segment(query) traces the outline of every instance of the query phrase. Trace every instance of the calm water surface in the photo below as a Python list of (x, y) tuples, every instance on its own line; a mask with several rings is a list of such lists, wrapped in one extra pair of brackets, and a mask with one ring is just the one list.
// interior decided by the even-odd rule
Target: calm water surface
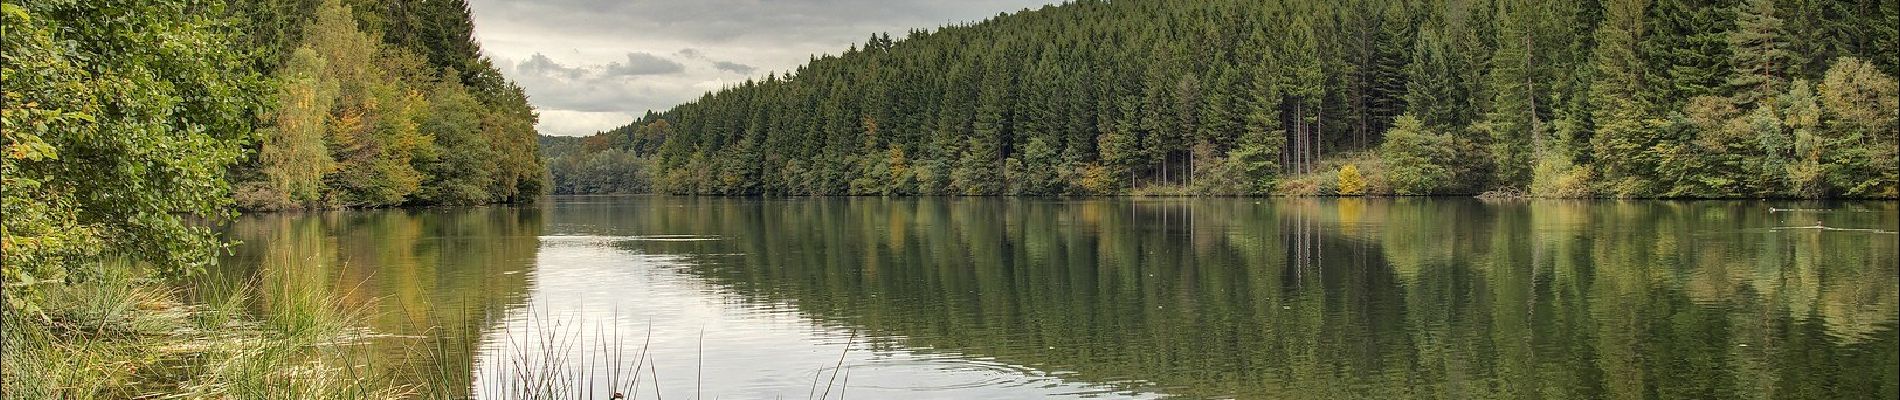
[[(531, 207), (365, 211), (249, 216), (228, 227), (231, 238), (244, 241), (217, 271), (223, 279), (251, 281), (263, 293), (327, 294), (368, 309), (373, 337), (350, 364), (402, 382), (450, 381), (434, 389), (505, 399), (532, 383), (557, 383), (570, 399), (629, 390), (639, 365), (639, 398), (796, 398), (837, 397), (925, 399), (1000, 398), (1657, 398), (1894, 398), (1900, 395), (1900, 243), (1900, 207), (1893, 203), (1655, 202), (1485, 202), (1463, 199), (969, 199), (573, 197)], [(253, 307), (265, 316), (301, 305), (297, 295), (258, 295)]]

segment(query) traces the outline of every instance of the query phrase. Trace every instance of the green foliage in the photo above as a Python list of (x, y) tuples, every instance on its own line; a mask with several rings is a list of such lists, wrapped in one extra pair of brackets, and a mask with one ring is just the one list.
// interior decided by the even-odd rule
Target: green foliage
[[(189, 10), (195, 2), (173, 1), (126, 3), (60, 1), (3, 4), (5, 56), (0, 56), (0, 92), (5, 93), (0, 125), (6, 139), (0, 165), (6, 189), (0, 207), (4, 220), (0, 243), (4, 248), (4, 283), (10, 287), (64, 279), (74, 266), (96, 265), (98, 257), (117, 256), (158, 264), (167, 274), (185, 273), (206, 262), (217, 241), (208, 229), (190, 222), (194, 217), (219, 218), (231, 200), (223, 169), (240, 157), (242, 146), (253, 138), (250, 123), (257, 110), (258, 79), (245, 68), (217, 19)], [(10, 301), (23, 292), (9, 289)]]
[(351, 8), (333, 1), (321, 6), (305, 42), (327, 61), (326, 74), (337, 80), (341, 88), (327, 136), (331, 154), (339, 167), (324, 180), (331, 190), (326, 197), (330, 204), (352, 207), (371, 207), (397, 205), (420, 188), (424, 175), (414, 168), (416, 154), (427, 149), (427, 138), (418, 130), (418, 122), (426, 106), (420, 94), (407, 88), (409, 82), (419, 80), (421, 65), (413, 56), (384, 45), (372, 34), (361, 31)]
[[(1796, 104), (1794, 81), (1821, 81), (1814, 57), (1856, 56), (1871, 74), (1892, 70), (1894, 31), (1870, 22), (1893, 20), (1894, 6), (1868, 2), (1793, 2), (1766, 0), (1669, 0), (1420, 2), (1215, 0), (1192, 2), (1080, 1), (892, 38), (878, 35), (839, 54), (818, 56), (796, 70), (751, 80), (599, 135), (616, 148), (658, 162), (659, 188), (680, 193), (905, 194), (1195, 193), (1252, 195), (1329, 193), (1337, 183), (1328, 167), (1353, 154), (1385, 153), (1430, 164), (1377, 163), (1395, 169), (1394, 190), (1423, 194), (1475, 193), (1510, 187), (1563, 196), (1684, 197), (1881, 196), (1886, 171), (1872, 125), (1884, 120), (1868, 112), (1835, 118), (1824, 100), (1816, 124), (1788, 119), (1815, 109)], [(1431, 148), (1384, 152), (1402, 114), (1413, 115), (1423, 136), (1400, 132), (1402, 145), (1429, 141)], [(887, 152), (901, 150), (907, 174), (896, 174)], [(1843, 141), (1838, 126), (1863, 131), (1864, 140)], [(1367, 191), (1379, 192), (1384, 174), (1368, 174)]]
[(1438, 193), (1442, 190), (1456, 186), (1455, 168), (1444, 163), (1456, 159), (1458, 150), (1451, 137), (1427, 130), (1419, 120), (1409, 115), (1398, 117), (1393, 130), (1387, 132), (1377, 155), (1386, 163), (1385, 172), (1395, 195), (1418, 195)]
[(494, 198), (487, 192), (494, 187), (497, 151), (491, 147), (481, 128), (482, 105), (457, 81), (447, 80), (437, 84), (428, 98), (428, 109), (420, 123), (420, 129), (423, 134), (433, 139), (433, 150), (422, 153), (433, 157), (421, 161), (419, 169), (431, 178), (420, 190), (416, 199), (431, 204), (464, 205), (485, 203)]
[(648, 193), (653, 187), (651, 172), (655, 167), (650, 160), (637, 157), (630, 152), (618, 149), (603, 149), (579, 153), (565, 153), (551, 145), (543, 145), (549, 160), (548, 168), (552, 181), (558, 184), (551, 189), (555, 194), (615, 194)]
[(474, 45), (465, 1), (401, 2), (350, 1), (374, 13), (358, 13), (337, 0), (194, 0), (94, 1), (54, 0), (0, 3), (0, 133), (6, 138), (0, 149), (0, 282), (5, 288), (3, 394), (9, 398), (388, 398), (401, 394), (392, 388), (366, 388), (339, 368), (313, 367), (312, 348), (333, 348), (345, 327), (356, 325), (319, 285), (286, 285), (269, 302), (288, 311), (247, 329), (232, 329), (242, 300), (213, 300), (210, 310), (184, 306), (162, 289), (171, 284), (143, 277), (176, 278), (196, 272), (226, 246), (210, 230), (232, 216), (232, 205), (270, 210), (314, 206), (376, 206), (517, 201), (539, 194), (543, 174), (535, 154), (534, 114), (519, 89), (505, 82)]
[(1141, 163), (1141, 151), (1136, 142), (1134, 136), (1124, 131), (1115, 130), (1105, 133), (1098, 137), (1098, 143), (1097, 148), (1100, 152), (1100, 159), (1110, 171), (1120, 171), (1119, 175), (1125, 175), (1129, 184), (1128, 188), (1133, 188), (1136, 172), (1134, 168)]
[(1644, 24), (1645, 0), (1614, 0), (1606, 2), (1605, 18), (1596, 31), (1593, 59), (1595, 77), (1590, 90), (1593, 120), (1597, 129), (1591, 139), (1594, 153), (1601, 156), (1596, 163), (1609, 187), (1605, 194), (1626, 197), (1653, 196), (1655, 184), (1647, 179), (1646, 172), (1656, 171), (1656, 160), (1649, 150), (1657, 145), (1658, 125), (1646, 100), (1644, 76), (1647, 66), (1637, 51), (1641, 43), (1641, 30)]
[[(462, 205), (521, 201), (539, 193), (545, 176), (535, 150), (534, 115), (516, 86), (488, 79), (495, 72), (471, 47), (465, 3), (433, 2), (416, 7), (415, 13), (330, 0), (283, 7), (311, 10), (309, 25), (280, 33), (299, 38), (287, 62), (273, 73), (280, 89), (255, 160), (233, 169), (234, 175), (248, 178), (239, 184), (239, 204), (250, 209), (280, 209), (316, 206), (375, 207), (415, 204)], [(266, 14), (239, 13), (259, 25), (279, 17)]]
[(329, 156), (324, 139), (329, 112), (337, 98), (337, 83), (324, 74), (325, 62), (315, 51), (308, 48), (299, 48), (279, 76), (276, 108), (268, 117), (268, 126), (263, 129), (256, 161), (265, 178), (259, 181), (239, 183), (236, 195), (239, 206), (257, 209), (284, 209), (320, 201), (323, 189), (322, 178), (335, 168), (335, 163)]
[(1662, 131), (1671, 139), (1655, 147), (1659, 156), (1657, 172), (1666, 188), (1662, 194), (1671, 197), (1718, 197), (1741, 196), (1819, 198), (1839, 196), (1858, 197), (1886, 197), (1892, 181), (1893, 158), (1893, 78), (1854, 58), (1842, 58), (1830, 72), (1830, 80), (1816, 86), (1801, 78), (1790, 82), (1788, 90), (1754, 106), (1726, 97), (1704, 96), (1689, 100), (1680, 119), (1669, 122)]
[(1587, 168), (1581, 168), (1560, 157), (1541, 158), (1533, 171), (1533, 180), (1530, 195), (1539, 197), (1564, 199), (1587, 198), (1594, 196), (1592, 171)]
[(1828, 166), (1823, 167), (1829, 183), (1845, 196), (1893, 198), (1900, 194), (1900, 143), (1900, 87), (1894, 76), (1880, 72), (1873, 64), (1851, 57), (1842, 57), (1829, 68), (1818, 90), (1826, 126), (1814, 140)]
[[(471, 87), (484, 106), (481, 120), (484, 140), (496, 158), (491, 161), (495, 167), (488, 202), (523, 203), (533, 201), (547, 191), (546, 168), (537, 151), (538, 135), (535, 126), (539, 118), (521, 88), (511, 82), (497, 84), (475, 81), (480, 85)], [(493, 73), (493, 68), (488, 66), (482, 76)]]
[(1047, 195), (1062, 194), (1066, 192), (1065, 182), (1059, 174), (1062, 169), (1050, 167), (1061, 165), (1061, 161), (1053, 148), (1041, 138), (1033, 138), (1024, 146), (1020, 157), (1012, 157), (1007, 161), (1011, 194), (1024, 195)]
[(1821, 114), (1817, 98), (1807, 80), (1797, 80), (1792, 83), (1790, 92), (1782, 96), (1780, 102), (1783, 109), (1782, 125), (1787, 129), (1779, 138), (1789, 141), (1771, 146), (1764, 145), (1771, 153), (1768, 159), (1778, 161), (1774, 167), (1781, 167), (1783, 171), (1763, 170), (1763, 174), (1786, 173), (1785, 192), (1795, 197), (1820, 198), (1828, 195), (1829, 189), (1825, 183), (1821, 154), (1824, 148), (1819, 131)]
[[(506, 84), (472, 47), (437, 52), (387, 43), (381, 32), (363, 27), (363, 15), (336, 1), (303, 0), (288, 2), (166, 0), (139, 2), (43, 1), (4, 5), (4, 112), (0, 114), (0, 131), (4, 131), (4, 198), (0, 205), (4, 220), (4, 283), (10, 288), (62, 281), (107, 259), (151, 263), (166, 277), (191, 272), (220, 245), (205, 223), (229, 216), (231, 204), (267, 210), (317, 206), (386, 206), (408, 204), (462, 204), (523, 200), (539, 193), (543, 173), (535, 154), (534, 114), (517, 88)], [(464, 13), (430, 13), (459, 19), (408, 32), (449, 31), (471, 47), (465, 2), (429, 2), (423, 10), (447, 4)], [(472, 67), (474, 73), (449, 72), (440, 90), (432, 87), (435, 56), (453, 53), (467, 56), (447, 64)], [(446, 43), (442, 35), (426, 34), (419, 46)], [(8, 292), (10, 305), (19, 300), (30, 296), (30, 289)]]
[(1236, 182), (1231, 193), (1253, 195), (1269, 194), (1273, 187), (1277, 185), (1279, 164), (1277, 158), (1284, 145), (1284, 137), (1277, 131), (1266, 130), (1269, 122), (1263, 111), (1257, 111), (1249, 116), (1249, 130), (1242, 135), (1238, 144), (1226, 157), (1230, 173)]
[(1498, 44), (1490, 59), (1492, 68), (1488, 82), (1492, 96), (1490, 105), (1477, 128), (1488, 133), (1491, 157), (1495, 164), (1493, 185), (1521, 188), (1531, 180), (1536, 154), (1549, 145), (1550, 118), (1556, 105), (1557, 82), (1563, 82), (1576, 72), (1561, 67), (1574, 61), (1566, 30), (1572, 26), (1576, 7), (1572, 2), (1519, 1), (1506, 2), (1498, 33)]
[(1728, 40), (1733, 50), (1733, 64), (1736, 69), (1728, 83), (1736, 90), (1734, 100), (1741, 106), (1764, 106), (1758, 102), (1771, 99), (1785, 90), (1790, 77), (1797, 68), (1784, 33), (1784, 23), (1777, 15), (1777, 5), (1775, 0), (1748, 0), (1740, 8), (1735, 30), (1729, 33)]

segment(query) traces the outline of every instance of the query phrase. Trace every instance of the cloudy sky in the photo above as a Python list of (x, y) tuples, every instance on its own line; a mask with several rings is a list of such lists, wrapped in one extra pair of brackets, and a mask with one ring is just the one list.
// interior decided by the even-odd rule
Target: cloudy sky
[(664, 110), (709, 91), (774, 71), (788, 71), (807, 61), (812, 54), (835, 54), (879, 31), (900, 37), (911, 28), (933, 28), (951, 23), (972, 21), (1062, 1), (1052, 0), (471, 0), (478, 39), (503, 73), (523, 86), (541, 113), (540, 132), (552, 135), (586, 135), (624, 125), (648, 110)]

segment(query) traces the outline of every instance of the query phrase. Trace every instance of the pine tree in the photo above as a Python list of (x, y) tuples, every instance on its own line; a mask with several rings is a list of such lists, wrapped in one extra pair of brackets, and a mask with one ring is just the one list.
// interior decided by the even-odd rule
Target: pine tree
[(1735, 23), (1735, 9), (1737, 5), (1734, 0), (1656, 0), (1649, 13), (1653, 28), (1643, 50), (1658, 81), (1655, 98), (1667, 100), (1665, 108), (1679, 107), (1690, 97), (1727, 94), (1727, 77), (1734, 71), (1732, 50), (1728, 40)]
[[(1282, 95), (1277, 74), (1266, 72), (1256, 72), (1246, 86), (1249, 94), (1241, 97), (1243, 110), (1241, 125), (1242, 134), (1237, 141), (1234, 149), (1227, 155), (1229, 162), (1234, 164), (1244, 183), (1240, 189), (1242, 194), (1268, 194), (1278, 183), (1283, 164), (1286, 140), (1280, 102)], [(1278, 65), (1270, 54), (1261, 54), (1261, 64), (1267, 66)]]
[(1282, 52), (1285, 57), (1279, 60), (1285, 71), (1283, 93), (1292, 115), (1283, 116), (1292, 122), (1287, 132), (1291, 135), (1288, 166), (1293, 173), (1310, 173), (1317, 162), (1320, 130), (1317, 125), (1321, 122), (1324, 101), (1323, 68), (1317, 45), (1317, 34), (1305, 20), (1296, 18), (1291, 27), (1289, 47)]
[(1564, 34), (1572, 10), (1568, 10), (1560, 3), (1533, 1), (1501, 2), (1500, 40), (1492, 56), (1487, 90), (1492, 96), (1480, 127), (1489, 133), (1491, 154), (1497, 186), (1524, 187), (1531, 183), (1533, 170), (1541, 158), (1557, 156), (1543, 151), (1551, 146), (1551, 128), (1548, 122), (1555, 104), (1553, 97), (1556, 82), (1562, 81), (1557, 65), (1569, 44)]
[(1768, 106), (1765, 102), (1786, 91), (1789, 78), (1796, 67), (1783, 31), (1783, 21), (1776, 16), (1776, 5), (1774, 0), (1749, 0), (1741, 8), (1735, 28), (1728, 36), (1728, 42), (1732, 48), (1734, 72), (1728, 83), (1734, 91), (1732, 98), (1738, 105), (1746, 108)]
[(1605, 19), (1598, 28), (1595, 39), (1597, 43), (1593, 57), (1596, 78), (1590, 89), (1592, 116), (1597, 128), (1591, 140), (1596, 153), (1605, 156), (1596, 163), (1603, 177), (1611, 184), (1610, 193), (1625, 196), (1643, 196), (1655, 194), (1654, 184), (1643, 178), (1655, 171), (1654, 160), (1646, 154), (1656, 143), (1656, 129), (1647, 121), (1650, 117), (1650, 106), (1644, 100), (1646, 66), (1638, 55), (1645, 28), (1644, 12), (1648, 0), (1612, 0), (1605, 3)]
[[(1753, 2), (1755, 13), (1733, 5), (1742, 0), (1474, 1), (1269, 1), (1212, 0), (1199, 2), (1078, 2), (929, 31), (913, 30), (900, 41), (878, 34), (838, 55), (816, 56), (790, 74), (771, 74), (647, 117), (609, 134), (629, 151), (660, 162), (654, 173), (674, 191), (706, 193), (1040, 193), (1045, 171), (1076, 192), (1109, 193), (1145, 186), (1181, 185), (1197, 193), (1253, 191), (1284, 173), (1311, 175), (1343, 154), (1380, 148), (1398, 115), (1410, 113), (1448, 156), (1452, 184), (1431, 189), (1448, 194), (1527, 185), (1536, 193), (1566, 196), (1746, 196), (1779, 193), (1782, 184), (1757, 179), (1776, 134), (1747, 127), (1758, 104), (1786, 96), (1788, 80), (1818, 78), (1811, 56), (1850, 53), (1869, 59), (1876, 70), (1892, 69), (1891, 56), (1866, 51), (1892, 41), (1823, 37), (1833, 32), (1886, 32), (1873, 23), (1894, 7), (1874, 2)], [(1862, 153), (1828, 150), (1823, 157), (1830, 194), (1876, 175)], [(1741, 60), (1762, 59), (1756, 37), (1779, 30), (1789, 53), (1786, 72), (1761, 74)], [(1825, 105), (1818, 139), (1861, 123), (1837, 117)], [(1806, 143), (1782, 104), (1772, 116), (1792, 143)], [(674, 134), (638, 138), (635, 132), (660, 119), (672, 122)], [(903, 151), (911, 180), (901, 183), (887, 152)], [(1873, 141), (1846, 144), (1828, 138), (1820, 148), (1863, 149), (1874, 147)], [(1377, 191), (1384, 169), (1366, 168), (1366, 179)], [(1727, 96), (1742, 92), (1756, 99), (1737, 107)], [(1849, 10), (1871, 10), (1870, 16), (1842, 16)]]

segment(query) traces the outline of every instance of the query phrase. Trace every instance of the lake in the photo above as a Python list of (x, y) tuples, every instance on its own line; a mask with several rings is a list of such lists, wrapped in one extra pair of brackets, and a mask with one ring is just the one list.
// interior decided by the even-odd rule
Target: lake
[(347, 363), (370, 374), (490, 399), (552, 389), (558, 398), (605, 398), (614, 390), (642, 398), (841, 398), (963, 399), (974, 398), (1423, 398), (1450, 399), (1523, 398), (1893, 398), (1900, 395), (1900, 243), (1900, 202), (1590, 201), (1485, 202), (1473, 199), (1315, 199), (749, 198), (631, 196), (559, 197), (535, 206), (322, 212), (246, 216), (225, 228), (237, 244), (211, 275), (259, 288), (250, 307), (268, 317), (322, 294), (364, 311), (370, 333)]

